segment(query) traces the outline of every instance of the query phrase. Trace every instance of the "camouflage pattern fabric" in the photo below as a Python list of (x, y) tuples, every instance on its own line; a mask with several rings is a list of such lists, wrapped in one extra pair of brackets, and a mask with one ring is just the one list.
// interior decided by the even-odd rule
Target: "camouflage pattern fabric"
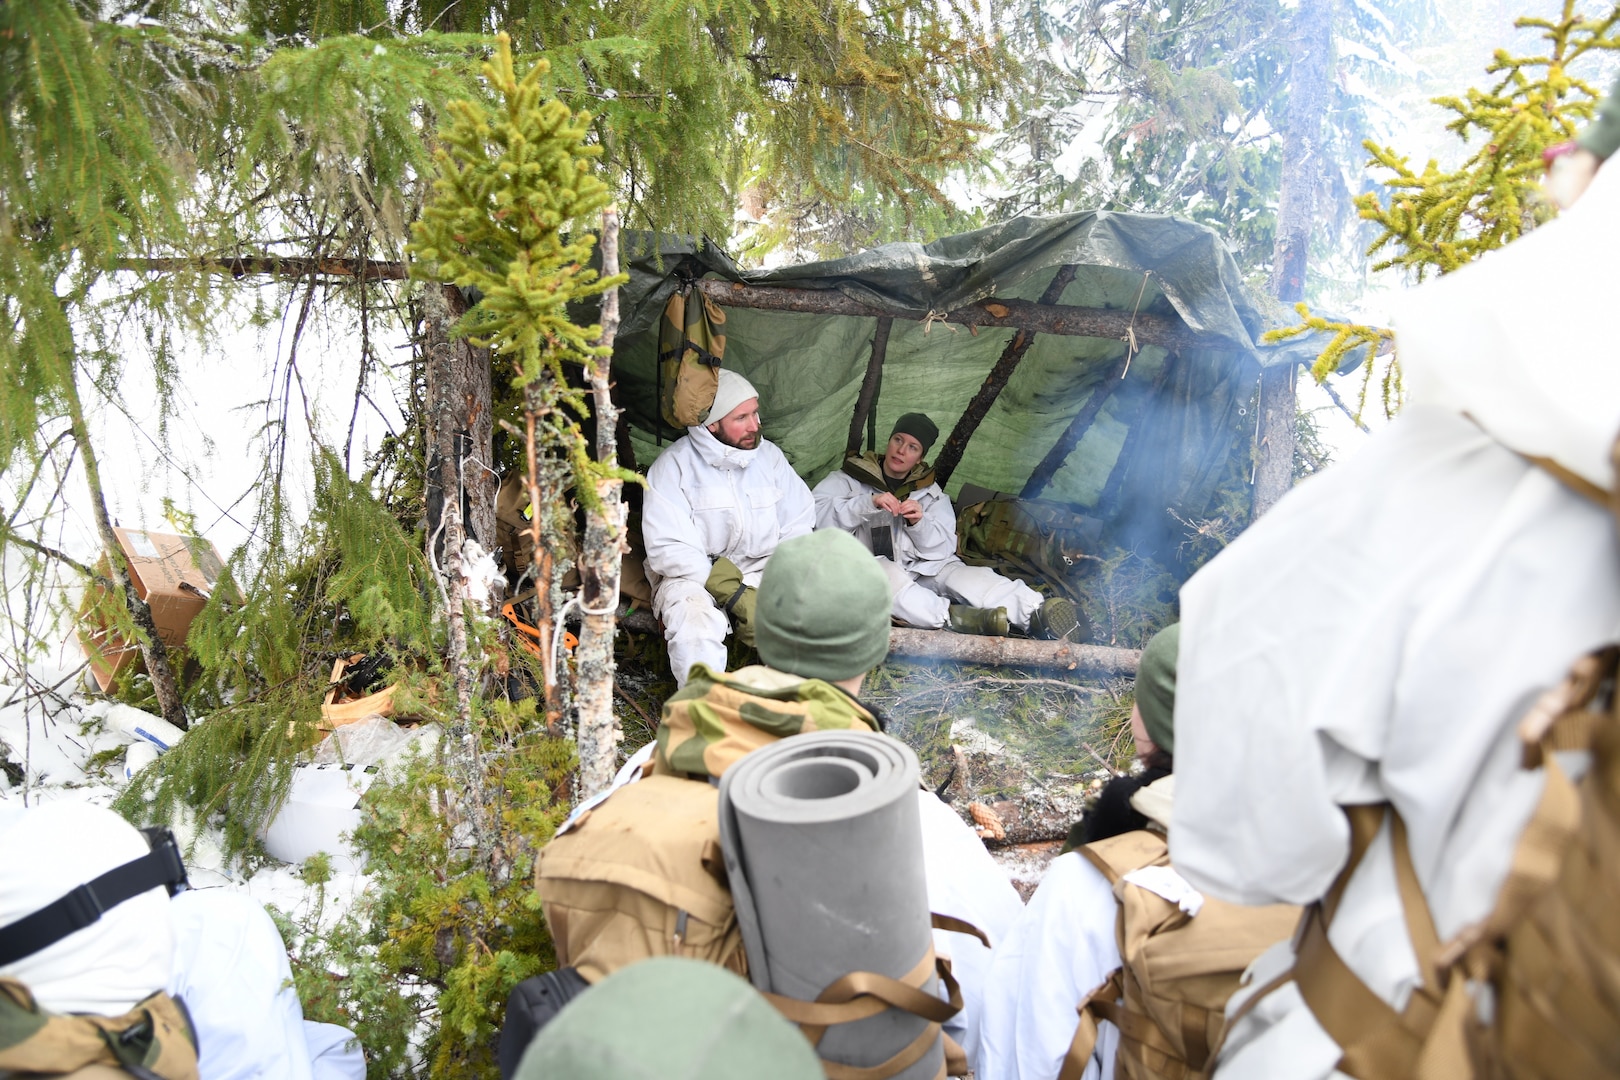
[(1053, 503), (1000, 497), (965, 503), (958, 510), (958, 556), (971, 565), (991, 567), (1006, 576), (1017, 578), (1033, 585), (1046, 585), (1080, 603), (1086, 595), (1079, 582), (1084, 556), (1097, 549), (1101, 523)]
[(846, 457), (841, 472), (879, 491), (885, 491), (895, 495), (898, 499), (905, 500), (914, 492), (935, 482), (934, 469), (928, 461), (921, 461), (901, 480), (890, 479), (883, 470), (881, 452), (871, 451), (862, 454), (852, 454)]
[(658, 730), (654, 767), (655, 774), (716, 778), (747, 753), (789, 736), (817, 730), (881, 730), (873, 714), (840, 688), (818, 679), (795, 681), (774, 690), (751, 685), (750, 672), (767, 672), (771, 669), (749, 668), (730, 676), (716, 674), (702, 664), (693, 665), (686, 686), (666, 702)]
[(664, 421), (678, 429), (702, 423), (715, 397), (727, 338), (719, 329), (727, 319), (721, 309), (695, 288), (689, 287), (672, 295), (664, 310), (659, 326), (658, 369), (660, 408)]
[(153, 995), (122, 1016), (61, 1015), (42, 1010), (26, 987), (16, 980), (0, 977), (0, 1077), (64, 1076), (81, 1072), (132, 1071), (139, 1069), (162, 1080), (199, 1080), (195, 1035), (183, 1005), (164, 992)]

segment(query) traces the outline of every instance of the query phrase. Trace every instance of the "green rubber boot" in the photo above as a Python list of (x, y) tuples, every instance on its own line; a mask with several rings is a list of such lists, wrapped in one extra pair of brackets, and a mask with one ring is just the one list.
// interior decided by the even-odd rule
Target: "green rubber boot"
[(1031, 617), (1029, 627), (1029, 636), (1050, 640), (1065, 639), (1076, 643), (1088, 641), (1090, 637), (1089, 621), (1073, 602), (1060, 596), (1046, 599)]
[(984, 608), (952, 604), (949, 608), (949, 627), (956, 633), (986, 636), (1007, 636), (1010, 632), (1010, 624), (1005, 607)]

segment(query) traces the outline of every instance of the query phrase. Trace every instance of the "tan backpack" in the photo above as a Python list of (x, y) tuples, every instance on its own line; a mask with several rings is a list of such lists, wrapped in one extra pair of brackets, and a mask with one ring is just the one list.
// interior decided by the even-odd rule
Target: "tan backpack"
[(725, 313), (694, 286), (689, 285), (672, 296), (666, 305), (660, 324), (658, 365), (660, 411), (665, 422), (677, 428), (693, 426), (703, 421), (716, 396), (726, 339), (721, 329), (726, 321)]
[(155, 1080), (197, 1080), (199, 1074), (195, 1033), (183, 1005), (165, 993), (154, 994), (121, 1016), (61, 1015), (42, 1009), (22, 982), (0, 976), (0, 1076), (9, 1078), (58, 1077), (94, 1078), (139, 1076)]
[[(1290, 977), (1322, 1027), (1342, 1049), (1339, 1071), (1362, 1080), (1452, 1080), (1593, 1080), (1620, 1077), (1620, 717), (1615, 689), (1620, 673), (1620, 647), (1609, 646), (1579, 660), (1563, 682), (1540, 699), (1519, 726), (1525, 766), (1546, 772), (1544, 792), (1515, 848), (1513, 862), (1491, 915), (1441, 944), (1410, 858), (1403, 821), (1386, 805), (1347, 807), (1352, 834), (1351, 857), (1325, 898), (1308, 908)], [(1391, 820), (1395, 872), (1407, 928), (1423, 981), (1400, 1012), (1372, 992), (1338, 956), (1326, 936), (1339, 896), (1387, 815)], [(1592, 765), (1580, 782), (1572, 783), (1552, 755), (1555, 750), (1591, 749)]]
[(1061, 1080), (1080, 1080), (1095, 1047), (1100, 1019), (1114, 1023), (1120, 1030), (1115, 1076), (1132, 1080), (1191, 1080), (1209, 1075), (1225, 1030), (1224, 1011), (1246, 968), (1265, 950), (1290, 936), (1298, 923), (1299, 909), (1291, 906), (1241, 907), (1205, 897), (1195, 917), (1151, 890), (1125, 880), (1126, 875), (1147, 867), (1169, 867), (1168, 848), (1163, 835), (1140, 829), (1076, 849), (1110, 880), (1119, 906), (1116, 933), (1122, 964), (1109, 981), (1090, 994), (1079, 1006), (1080, 1023), (1059, 1076)]
[(536, 887), (561, 966), (573, 966), (591, 983), (631, 963), (654, 956), (673, 955), (708, 961), (745, 975), (746, 962), (721, 853), (718, 820), (718, 790), (708, 783), (668, 776), (651, 776), (619, 789), (585, 813), (541, 850), (536, 863)]

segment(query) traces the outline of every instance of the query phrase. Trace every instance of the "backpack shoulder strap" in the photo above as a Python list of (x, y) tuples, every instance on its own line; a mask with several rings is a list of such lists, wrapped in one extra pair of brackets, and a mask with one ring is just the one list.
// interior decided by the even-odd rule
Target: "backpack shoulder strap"
[(1078, 1006), (1079, 1023), (1058, 1075), (1058, 1080), (1082, 1080), (1083, 1074), (1093, 1055), (1098, 1037), (1098, 1004), (1112, 1006), (1123, 994), (1123, 968), (1116, 968), (1107, 981), (1089, 993)]
[(1120, 879), (1134, 870), (1168, 860), (1168, 847), (1166, 839), (1159, 833), (1144, 829), (1132, 831), (1079, 847), (1077, 851), (1101, 872), (1112, 885), (1117, 885)]

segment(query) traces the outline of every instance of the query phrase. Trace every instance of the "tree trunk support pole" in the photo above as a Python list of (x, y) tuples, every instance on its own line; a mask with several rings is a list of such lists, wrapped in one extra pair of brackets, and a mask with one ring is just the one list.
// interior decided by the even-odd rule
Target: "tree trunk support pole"
[[(1271, 285), (1274, 296), (1290, 305), (1304, 299), (1309, 245), (1316, 216), (1316, 198), (1323, 174), (1322, 119), (1327, 107), (1332, 36), (1327, 0), (1303, 0), (1295, 14), (1296, 42), (1290, 75), (1290, 98), (1284, 134), (1283, 167)], [(1259, 427), (1253, 498), (1253, 518), (1267, 512), (1292, 486), (1297, 417), (1296, 384), (1297, 369), (1291, 364), (1262, 369), (1260, 380)]]
[[(1036, 331), (1026, 327), (1018, 330), (1008, 342), (1002, 354), (957, 422), (936, 460), (935, 471), (937, 483), (943, 489), (960, 461), (968, 442), (1004, 388), (1034, 340)], [(1038, 305), (1042, 308), (1053, 308), (1078, 271), (1075, 264), (1065, 264), (1059, 268), (1042, 295)]]
[(1036, 467), (1020, 493), (1020, 498), (1031, 499), (1039, 498), (1055, 475), (1090, 428), (1102, 407), (1123, 379), (1128, 358), (1122, 357), (1110, 366), (1086, 403), (1054, 445)]
[(473, 664), (469, 654), (466, 612), (469, 597), (463, 572), (463, 548), (466, 536), (457, 457), (462, 403), (455, 400), (457, 345), (449, 335), (461, 297), (455, 288), (428, 282), (422, 289), (422, 340), (427, 367), (429, 433), (438, 459), (438, 480), (443, 494), (438, 524), (425, 538), (428, 558), (438, 571), (448, 628), (448, 662), (454, 690), (455, 710), (447, 733), (446, 768), (457, 789), (456, 810), (467, 824), (474, 850), (488, 857), (491, 852), (484, 785), (487, 774), (482, 761), (481, 734), (473, 715)]
[[(616, 774), (620, 726), (613, 710), (614, 648), (623, 553), (628, 549), (625, 506), (621, 498), (622, 480), (610, 478), (596, 481), (596, 491), (601, 500), (601, 511), (589, 511), (580, 558), (582, 625), (576, 657), (578, 672), (576, 691), (580, 769), (579, 795), (584, 800), (606, 789)], [(616, 436), (618, 410), (610, 394), (611, 354), (619, 322), (619, 290), (616, 286), (603, 294), (598, 346), (606, 350), (587, 370), (596, 414), (596, 459), (609, 467), (617, 465)], [(618, 216), (615, 207), (604, 210), (600, 241), (603, 277), (618, 274)]]
[(875, 424), (875, 407), (881, 383), (882, 372), (893, 321), (891, 317), (884, 316), (877, 319), (868, 366), (859, 393), (846, 444), (846, 454), (851, 455), (860, 453), (862, 429), (867, 428), (868, 449), (875, 449), (875, 429), (869, 425)]
[(1052, 668), (1108, 677), (1134, 676), (1140, 661), (1140, 650), (1032, 639), (958, 634), (950, 631), (893, 627), (891, 631), (889, 656), (893, 657), (937, 659), (976, 664)]

